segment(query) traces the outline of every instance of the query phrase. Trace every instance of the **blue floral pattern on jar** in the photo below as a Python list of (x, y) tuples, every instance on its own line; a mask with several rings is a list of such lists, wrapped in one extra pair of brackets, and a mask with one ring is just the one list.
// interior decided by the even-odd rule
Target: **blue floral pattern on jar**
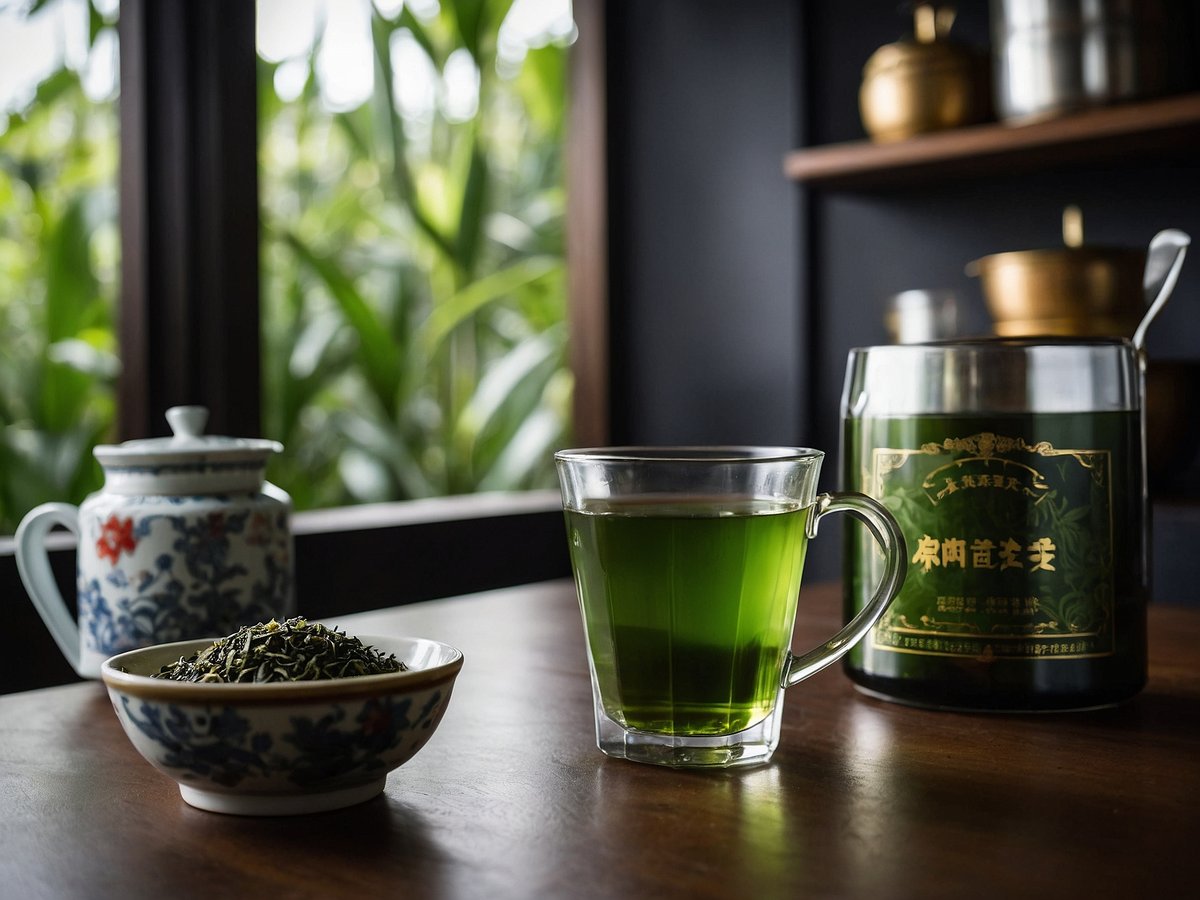
[(95, 554), (81, 554), (77, 582), (80, 623), (86, 649), (105, 656), (156, 643), (222, 636), (248, 624), (289, 615), (293, 610), (291, 548), (288, 507), (264, 495), (243, 496), (121, 498), (121, 506), (95, 509), (79, 539), (94, 546)]

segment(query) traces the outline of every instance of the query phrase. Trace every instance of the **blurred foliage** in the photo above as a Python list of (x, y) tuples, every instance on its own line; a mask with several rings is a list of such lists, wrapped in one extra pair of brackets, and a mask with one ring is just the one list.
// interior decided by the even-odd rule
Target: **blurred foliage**
[[(392, 19), (371, 8), (375, 87), (372, 99), (347, 112), (328, 112), (321, 100), (319, 35), (307, 58), (307, 79), (295, 100), (282, 101), (273, 87), (280, 64), (260, 59), (259, 102), (264, 286), (265, 432), (287, 447), (269, 471), (273, 481), (288, 490), (299, 508), (554, 484), (551, 453), (568, 434), (571, 380), (565, 361), (562, 152), (566, 48), (553, 45), (529, 50), (520, 66), (502, 75), (497, 57), (498, 31), (512, 0), (445, 0), (434, 14), (419, 19), (406, 4)], [(426, 115), (404, 115), (394, 89), (399, 78), (394, 52), (400, 41), (419, 47), (438, 76), (465, 51), (478, 72), (478, 103), (473, 116), (451, 115), (443, 83)]]
[[(497, 54), (498, 30), (513, 0), (444, 0), (433, 15), (419, 19), (407, 5), (390, 19), (371, 7), (376, 87), (373, 99), (353, 110), (330, 113), (322, 103), (313, 46), (304, 87), (294, 100), (282, 101), (273, 87), (278, 64), (258, 59), (262, 215), (264, 432), (287, 446), (269, 473), (302, 508), (554, 484), (550, 451), (568, 435), (572, 381), (565, 361), (562, 148), (566, 50), (554, 44), (529, 50), (520, 64), (502, 73)], [(63, 65), (41, 81), (30, 103), (0, 121), (0, 534), (12, 533), (24, 512), (43, 500), (79, 501), (103, 482), (90, 448), (113, 435), (117, 362), (114, 323), (119, 265), (116, 101), (89, 99), (77, 72)], [(396, 38), (415, 40), (438, 74), (465, 51), (479, 72), (478, 103), (473, 116), (450, 116), (441, 91), (428, 116), (406, 119), (394, 94)], [(89, 2), (89, 46), (115, 23)], [(27, 16), (44, 15), (57, 0), (39, 0), (26, 8)]]
[[(0, 117), (0, 534), (11, 534), (28, 508), (48, 500), (79, 501), (103, 481), (90, 449), (110, 435), (115, 418), (115, 382), (118, 371), (113, 320), (119, 264), (117, 222), (117, 116), (115, 99), (96, 101), (85, 95), (78, 72), (62, 66), (42, 80), (25, 108)], [(93, 48), (99, 32), (113, 26), (92, 6), (88, 39)], [(28, 16), (48, 14), (41, 1), (28, 8)]]

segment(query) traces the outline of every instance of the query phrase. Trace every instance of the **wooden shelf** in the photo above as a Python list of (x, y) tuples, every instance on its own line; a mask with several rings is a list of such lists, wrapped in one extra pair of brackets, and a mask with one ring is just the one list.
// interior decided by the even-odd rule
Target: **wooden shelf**
[(1130, 153), (1149, 154), (1162, 158), (1189, 157), (1194, 161), (1200, 150), (1200, 93), (1146, 102), (1125, 104), (1024, 125), (988, 124), (940, 132), (892, 143), (855, 142), (817, 146), (790, 152), (783, 161), (786, 176), (811, 186), (849, 189), (908, 186), (951, 178), (1048, 170), (1067, 163), (1101, 163), (1127, 158)]

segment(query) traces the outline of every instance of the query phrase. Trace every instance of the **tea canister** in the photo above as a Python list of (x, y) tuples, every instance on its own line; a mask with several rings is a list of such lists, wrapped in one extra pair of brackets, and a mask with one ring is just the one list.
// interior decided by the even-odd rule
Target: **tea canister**
[[(846, 656), (846, 672), (862, 691), (933, 707), (1022, 711), (1087, 708), (1113, 704), (1137, 694), (1146, 680), (1146, 615), (1148, 572), (1140, 357), (1134, 345), (1126, 339), (993, 339), (921, 345), (868, 347), (851, 351), (843, 400), (843, 474), (846, 485), (880, 500), (897, 519), (908, 543), (906, 585), (868, 637)], [(880, 564), (864, 534), (848, 533), (845, 577), (847, 614), (859, 608)]]
[[(283, 447), (275, 441), (204, 435), (208, 412), (204, 407), (175, 407), (166, 412), (174, 437), (137, 440), (95, 447), (94, 454), (105, 472), (104, 486), (77, 507), (63, 503), (42, 504), (24, 517), (16, 536), (17, 564), (26, 589), (62, 652), (80, 675), (97, 678), (101, 662), (111, 655), (152, 644), (225, 635), (244, 625), (294, 613), (291, 508), (287, 493), (264, 481), (266, 462)], [(77, 619), (72, 616), (51, 574), (44, 538), (55, 524), (77, 534)]]

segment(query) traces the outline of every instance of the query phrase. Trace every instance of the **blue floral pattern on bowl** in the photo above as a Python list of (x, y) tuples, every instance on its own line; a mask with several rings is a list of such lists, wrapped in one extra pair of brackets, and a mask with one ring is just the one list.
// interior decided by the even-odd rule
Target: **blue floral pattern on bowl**
[(258, 730), (233, 706), (185, 706), (143, 700), (135, 713), (130, 696), (121, 696), (119, 716), (161, 747), (157, 766), (174, 770), (178, 779), (204, 779), (232, 789), (248, 780), (276, 781), (282, 776), (300, 788), (327, 787), (387, 771), (387, 760), (406, 744), (414, 754), (431, 734), (444, 709), (441, 690), (434, 690), (424, 701), (417, 714), (410, 718), (414, 698), (374, 697), (356, 704), (332, 704), (319, 715), (288, 715), (288, 729), (274, 734), (269, 730)]

